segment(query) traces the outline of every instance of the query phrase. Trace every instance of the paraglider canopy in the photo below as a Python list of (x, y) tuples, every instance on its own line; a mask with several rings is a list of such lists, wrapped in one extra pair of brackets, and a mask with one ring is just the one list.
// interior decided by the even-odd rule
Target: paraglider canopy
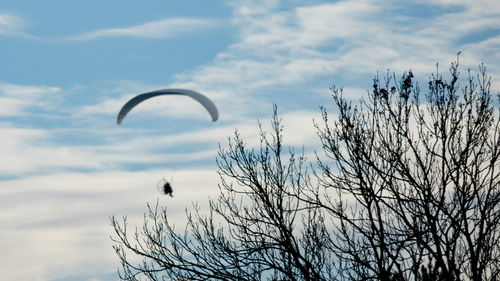
[(190, 97), (199, 102), (207, 110), (211, 117), (213, 122), (218, 119), (218, 110), (214, 103), (210, 99), (204, 95), (195, 91), (186, 89), (161, 89), (159, 90), (153, 91), (141, 94), (134, 97), (127, 102), (121, 109), (117, 117), (117, 124), (120, 125), (127, 114), (131, 110), (137, 105), (143, 101), (148, 99), (154, 97), (162, 95), (182, 95)]

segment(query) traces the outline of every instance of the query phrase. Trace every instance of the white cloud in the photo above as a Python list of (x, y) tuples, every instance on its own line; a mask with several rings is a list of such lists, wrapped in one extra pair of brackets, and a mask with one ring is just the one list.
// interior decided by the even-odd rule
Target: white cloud
[(0, 97), (0, 117), (12, 116), (16, 116), (20, 115), (29, 104), (30, 103), (25, 100), (17, 99), (16, 98), (4, 97)]
[[(232, 88), (233, 96), (238, 96), (240, 100), (232, 101), (232, 106), (249, 103), (248, 98), (253, 94), (263, 89), (280, 85), (302, 85), (319, 76), (332, 77), (328, 83), (335, 82), (333, 77), (343, 76), (364, 77), (389, 68), (397, 74), (412, 69), (419, 79), (424, 79), (435, 70), (435, 63), (439, 61), (442, 65), (446, 65), (454, 58), (457, 51), (463, 51), (462, 62), (473, 60), (476, 56), (474, 47), (469, 44), (461, 45), (459, 40), (468, 35), (474, 35), (479, 31), (500, 26), (500, 15), (497, 8), (493, 8), (485, 2), (468, 6), (466, 2), (459, 4), (464, 9), (445, 11), (436, 15), (428, 15), (423, 12), (421, 17), (398, 14), (398, 4), (391, 1), (378, 2), (359, 0), (354, 0), (284, 9), (276, 2), (260, 7), (253, 1), (242, 1), (235, 5), (233, 24), (239, 31), (239, 40), (217, 56), (213, 63), (179, 75), (177, 80), (215, 91)], [(494, 56), (489, 56), (487, 64), (498, 65), (500, 61)], [(352, 88), (358, 85), (345, 85)]]
[[(233, 24), (240, 29), (240, 40), (229, 47), (225, 53), (221, 53), (212, 64), (178, 76), (179, 81), (190, 81), (200, 86), (214, 89), (234, 89), (238, 95), (243, 96), (258, 89), (278, 85), (302, 84), (319, 75), (330, 75), (348, 70), (353, 71), (359, 70), (372, 72), (376, 67), (364, 67), (363, 64), (373, 66), (377, 63), (372, 61), (373, 52), (362, 57), (354, 57), (354, 54), (364, 51), (365, 40), (370, 36), (383, 33), (383, 26), (372, 22), (381, 8), (368, 2), (356, 1), (342, 1), (334, 4), (325, 4), (317, 6), (297, 8), (284, 11), (274, 11), (275, 6), (268, 7), (257, 12), (249, 12), (254, 10), (243, 6), (238, 7)], [(385, 48), (386, 53), (395, 53), (391, 48)], [(361, 67), (353, 67), (358, 63), (362, 63)]]
[(245, 31), (241, 42), (238, 46), (244, 45), (253, 48), (257, 48), (260, 46), (277, 50), (300, 50), (303, 48), (309, 48), (314, 49), (325, 44), (335, 44), (330, 40), (350, 38), (360, 40), (360, 35), (367, 34), (372, 34), (372, 31), (377, 30), (380, 24), (372, 25), (367, 25), (366, 22), (372, 19), (374, 15), (380, 11), (381, 7), (372, 2), (358, 1), (340, 1), (334, 4), (325, 4), (307, 7), (300, 7), (296, 8), (291, 11), (272, 13), (262, 21), (256, 22), (249, 18), (250, 24), (246, 23), (248, 27), (243, 27)]
[(469, 9), (480, 8), (478, 9), (488, 10), (495, 9), (498, 11), (499, 6), (495, 4), (499, 3), (495, 0), (415, 0), (415, 2), (426, 3), (426, 4), (443, 6), (447, 7), (465, 6)]
[[(0, 200), (2, 207), (0, 218), (2, 229), (0, 233), (0, 246), (7, 255), (0, 255), (0, 262), (4, 271), (3, 279), (12, 280), (50, 280), (70, 276), (105, 273), (114, 270), (118, 265), (118, 261), (111, 248), (112, 243), (109, 238), (112, 229), (109, 225), (109, 215), (129, 215), (131, 227), (140, 225), (146, 202), (155, 203), (158, 198), (161, 205), (169, 207), (169, 220), (183, 226), (185, 208), (190, 206), (192, 201), (206, 202), (207, 196), (217, 194), (218, 175), (212, 170), (195, 169), (178, 171), (165, 169), (140, 172), (123, 172), (113, 171), (93, 173), (57, 173), (41, 176), (28, 176), (21, 179), (0, 182)], [(163, 177), (173, 180), (174, 198), (163, 196), (158, 193), (156, 184)]]
[(6, 36), (17, 37), (27, 39), (35, 39), (39, 40), (41, 38), (27, 34), (24, 30), (28, 26), (27, 21), (23, 18), (13, 14), (0, 11), (0, 36)]
[(95, 168), (100, 168), (102, 164), (91, 156), (97, 153), (86, 153), (85, 149), (75, 147), (71, 147), (49, 142), (53, 135), (50, 131), (39, 129), (25, 129), (0, 126), (0, 135), (2, 139), (2, 144), (0, 147), (0, 153), (3, 159), (0, 163), (0, 175), (16, 175), (20, 176), (27, 173), (37, 172), (37, 173), (50, 171), (56, 168), (63, 168), (68, 169), (75, 168), (84, 169)]
[(29, 110), (31, 107), (50, 108), (51, 101), (56, 93), (60, 93), (61, 89), (57, 87), (41, 86), (30, 86), (10, 84), (0, 82), (0, 116), (4, 117), (11, 116), (17, 116), (29, 114)]
[(16, 35), (20, 34), (20, 31), (25, 27), (25, 23), (24, 20), (17, 16), (9, 14), (4, 13), (0, 13), (0, 35)]
[(102, 38), (115, 37), (125, 37), (148, 38), (163, 38), (170, 37), (184, 33), (191, 32), (216, 26), (218, 21), (211, 19), (183, 18), (170, 18), (157, 21), (148, 22), (143, 24), (122, 28), (116, 28), (102, 29), (64, 38), (67, 40), (83, 41), (90, 40), (94, 40)]
[(60, 88), (56, 87), (42, 86), (31, 86), (19, 85), (4, 83), (0, 83), (0, 94), (7, 96), (23, 98), (30, 99), (34, 99), (38, 98), (42, 95), (55, 93), (60, 91)]

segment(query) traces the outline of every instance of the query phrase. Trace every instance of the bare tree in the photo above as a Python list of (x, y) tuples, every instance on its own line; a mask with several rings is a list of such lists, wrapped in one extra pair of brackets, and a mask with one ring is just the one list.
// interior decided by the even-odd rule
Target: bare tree
[(391, 277), (400, 280), (414, 280), (423, 264), (434, 260), (436, 269), (445, 280), (498, 280), (500, 271), (500, 226), (499, 158), (500, 152), (499, 111), (494, 109), (490, 93), (490, 79), (485, 73), (485, 66), (480, 66), (480, 74), (474, 77), (469, 73), (465, 86), (459, 91), (458, 59), (450, 66), (451, 80), (446, 82), (438, 72), (430, 77), (429, 90), (422, 103), (418, 85), (413, 83), (413, 74), (409, 72), (396, 84), (394, 76), (387, 75), (383, 83), (376, 77), (369, 98), (358, 106), (353, 106), (342, 97), (342, 89), (332, 88), (335, 103), (339, 109), (339, 117), (332, 125), (323, 109), (323, 127), (318, 126), (319, 136), (323, 143), (323, 148), (330, 161), (318, 160), (319, 168), (315, 173), (322, 186), (336, 194), (328, 197), (306, 196), (304, 200), (321, 208), (335, 223), (336, 230), (331, 232), (333, 251), (338, 254), (337, 270), (346, 278), (352, 280), (386, 280)]
[(260, 147), (249, 149), (237, 131), (226, 147), (220, 147), (217, 161), (220, 177), (220, 195), (209, 203), (209, 213), (203, 214), (195, 204), (193, 212), (187, 212), (187, 224), (183, 232), (176, 231), (169, 221), (165, 208), (149, 205), (142, 230), (127, 231), (127, 219), (110, 218), (114, 231), (115, 250), (121, 261), (120, 278), (124, 280), (437, 280), (497, 280), (500, 276), (500, 214), (499, 161), (500, 149), (499, 114), (490, 96), (490, 79), (481, 65), (478, 76), (469, 75), (465, 85), (460, 91), (458, 61), (450, 66), (451, 79), (446, 82), (438, 72), (430, 77), (429, 90), (422, 102), (419, 88), (409, 71), (398, 82), (394, 75), (387, 75), (382, 82), (377, 77), (367, 99), (356, 105), (343, 98), (341, 89), (332, 86), (333, 100), (339, 111), (333, 123), (324, 109), (321, 123), (315, 123), (324, 153), (318, 153), (315, 163), (307, 162), (303, 154), (283, 147), (282, 122), (274, 108), (271, 134), (267, 135), (260, 125)]
[[(121, 222), (113, 217), (111, 221), (115, 231), (116, 251), (122, 262), (122, 269), (119, 273), (122, 280), (140, 280), (140, 276), (150, 280), (163, 280), (168, 277), (174, 280), (328, 280), (331, 268), (331, 254), (325, 249), (327, 234), (318, 208), (308, 208), (297, 196), (307, 184), (308, 180), (304, 157), (289, 150), (288, 157), (283, 157), (281, 120), (277, 118), (276, 107), (272, 122), (272, 136), (267, 136), (262, 129), (260, 147), (256, 149), (248, 149), (238, 133), (230, 141), (227, 149), (220, 148), (217, 162), (221, 178), (220, 189), (220, 196), (209, 204), (210, 213), (205, 215), (195, 208), (194, 212), (188, 214), (188, 223), (184, 233), (178, 234), (168, 220), (166, 209), (149, 206), (143, 229), (132, 236), (127, 232), (126, 217)], [(127, 252), (143, 257), (144, 263), (135, 264), (128, 258)], [(224, 224), (217, 224), (215, 218), (222, 219)]]

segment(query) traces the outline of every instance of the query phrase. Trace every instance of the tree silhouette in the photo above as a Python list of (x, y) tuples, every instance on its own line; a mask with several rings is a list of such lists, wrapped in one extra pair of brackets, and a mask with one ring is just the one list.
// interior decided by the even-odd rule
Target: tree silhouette
[(121, 261), (120, 278), (124, 280), (441, 280), (497, 280), (500, 276), (500, 189), (499, 185), (500, 127), (500, 114), (490, 95), (490, 80), (482, 64), (476, 77), (469, 71), (464, 87), (459, 86), (458, 58), (450, 67), (450, 81), (445, 81), (438, 71), (429, 78), (428, 91), (423, 98), (411, 72), (405, 73), (400, 80), (389, 74), (381, 81), (376, 76), (371, 93), (356, 106), (343, 97), (341, 88), (332, 87), (333, 99), (338, 111), (334, 120), (322, 108), (322, 119), (315, 123), (322, 146), (314, 162), (308, 162), (302, 153), (283, 147), (282, 122), (274, 108), (271, 134), (267, 135), (260, 124), (260, 147), (249, 148), (237, 131), (226, 147), (220, 147), (217, 161), (220, 177), (220, 195), (209, 203), (209, 213), (203, 214), (198, 207), (186, 214), (188, 222), (183, 233), (177, 232), (169, 221), (165, 207), (149, 206), (142, 231), (128, 232), (126, 218), (119, 220), (112, 216), (114, 248)]

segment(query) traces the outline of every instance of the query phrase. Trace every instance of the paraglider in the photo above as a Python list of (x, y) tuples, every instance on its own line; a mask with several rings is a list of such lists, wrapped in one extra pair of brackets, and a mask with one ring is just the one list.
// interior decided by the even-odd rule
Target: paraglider
[(120, 125), (127, 114), (131, 110), (137, 105), (143, 101), (148, 99), (154, 97), (161, 95), (181, 95), (188, 96), (199, 102), (207, 110), (211, 117), (213, 122), (218, 119), (218, 110), (214, 103), (207, 97), (195, 91), (186, 89), (161, 89), (159, 90), (153, 91), (141, 94), (134, 97), (127, 102), (121, 109), (117, 117), (117, 124)]
[(171, 186), (169, 182), (165, 182), (165, 184), (163, 186), (163, 194), (168, 195), (171, 197), (173, 197), (172, 193), (173, 193), (172, 187)]
[(169, 181), (168, 181), (163, 178), (163, 179), (159, 181), (157, 187), (159, 192), (165, 195), (170, 195), (168, 196), (173, 197), (173, 190), (171, 185)]

